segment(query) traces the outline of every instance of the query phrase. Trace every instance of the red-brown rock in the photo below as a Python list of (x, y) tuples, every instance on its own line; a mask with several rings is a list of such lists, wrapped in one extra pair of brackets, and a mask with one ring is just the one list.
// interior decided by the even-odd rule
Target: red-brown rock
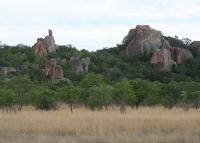
[(34, 44), (32, 48), (33, 52), (42, 56), (45, 56), (50, 54), (51, 53), (56, 51), (56, 47), (54, 37), (52, 35), (52, 30), (49, 30), (49, 36), (47, 36), (43, 39), (44, 38), (39, 38), (37, 39), (37, 43)]
[(48, 61), (45, 66), (45, 73), (47, 77), (54, 77), (56, 79), (63, 79), (63, 71), (61, 66), (56, 64), (56, 60), (54, 59), (52, 59)]
[(153, 55), (151, 59), (151, 63), (153, 64), (155, 69), (158, 70), (171, 70), (172, 66), (175, 65), (176, 65), (176, 63), (171, 57), (171, 52), (169, 50), (165, 49), (155, 49)]
[(46, 49), (45, 43), (43, 38), (38, 38), (37, 41), (36, 45), (35, 43), (34, 46), (32, 48), (33, 52), (40, 55), (40, 56), (44, 56), (49, 54), (48, 53)]

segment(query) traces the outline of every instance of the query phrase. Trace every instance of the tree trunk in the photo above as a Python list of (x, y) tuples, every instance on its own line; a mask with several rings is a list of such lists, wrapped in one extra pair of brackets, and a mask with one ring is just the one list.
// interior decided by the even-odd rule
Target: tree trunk
[(125, 113), (125, 101), (123, 97), (121, 100), (121, 104), (120, 108), (121, 114)]
[(70, 109), (72, 114), (73, 112), (72, 107), (73, 109), (72, 104), (70, 104)]

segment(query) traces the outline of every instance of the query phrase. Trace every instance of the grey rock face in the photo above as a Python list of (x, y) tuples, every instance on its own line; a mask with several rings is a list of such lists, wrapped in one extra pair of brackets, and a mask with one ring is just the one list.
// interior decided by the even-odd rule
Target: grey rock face
[(52, 36), (46, 36), (44, 39), (47, 51), (48, 54), (49, 52), (49, 54), (56, 51), (56, 47), (54, 37)]
[(172, 57), (177, 64), (179, 64), (188, 59), (193, 59), (194, 58), (190, 51), (182, 48), (174, 47), (172, 49)]
[(72, 61), (73, 63), (76, 67), (75, 73), (76, 72), (78, 74), (80, 74), (82, 72), (88, 72), (89, 69), (90, 59), (89, 57), (79, 59), (81, 58), (79, 57), (78, 53), (75, 52), (74, 54), (70, 59), (71, 63)]
[(135, 29), (131, 29), (129, 32), (129, 34), (134, 34), (135, 36), (135, 38), (130, 42), (126, 48), (126, 53), (127, 55), (134, 54), (143, 54), (145, 51), (148, 54), (156, 49), (167, 46), (169, 49), (170, 47), (166, 41), (163, 37), (161, 32), (154, 29), (151, 29), (151, 27), (147, 25), (137, 25)]
[(19, 72), (16, 68), (12, 67), (1, 67), (1, 76), (4, 78), (6, 78), (8, 72)]
[(52, 36), (53, 34), (51, 29), (49, 29), (49, 36)]
[(162, 40), (163, 46), (162, 44), (162, 49), (172, 49), (172, 48), (168, 40), (165, 40), (163, 36)]
[(81, 61), (83, 66), (83, 70), (84, 72), (88, 72), (89, 67), (90, 63), (90, 58), (88, 57), (84, 58), (82, 58)]
[(56, 73), (53, 74), (55, 78), (59, 79), (63, 79), (63, 71), (61, 66), (60, 65), (56, 65), (54, 71)]

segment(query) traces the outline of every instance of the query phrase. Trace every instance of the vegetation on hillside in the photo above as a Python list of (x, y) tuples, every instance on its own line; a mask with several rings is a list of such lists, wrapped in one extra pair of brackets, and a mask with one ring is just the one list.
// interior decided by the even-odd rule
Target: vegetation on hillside
[[(76, 105), (82, 105), (93, 110), (97, 109), (99, 110), (106, 109), (110, 106), (116, 105), (119, 106), (122, 113), (125, 111), (127, 105), (138, 108), (140, 105), (152, 107), (158, 104), (160, 104), (170, 109), (178, 103), (188, 103), (192, 105), (196, 108), (199, 108), (200, 102), (200, 55), (196, 48), (188, 45), (185, 41), (170, 37), (164, 37), (169, 41), (172, 46), (182, 47), (191, 51), (195, 59), (187, 60), (171, 70), (173, 71), (158, 71), (154, 70), (150, 62), (150, 56), (146, 55), (142, 56), (138, 55), (126, 55), (125, 50), (128, 41), (135, 36), (133, 34), (132, 36), (124, 38), (122, 44), (117, 44), (116, 47), (102, 49), (95, 52), (90, 52), (84, 49), (80, 51), (71, 45), (69, 46), (58, 46), (56, 52), (46, 57), (40, 56), (32, 52), (30, 47), (21, 45), (13, 46), (5, 46), (4, 48), (0, 48), (0, 67), (12, 67), (19, 68), (20, 65), (27, 65), (29, 68), (33, 63), (37, 63), (41, 69), (43, 69), (47, 60), (51, 58), (55, 58), (66, 59), (67, 62), (58, 62), (57, 64), (61, 65), (63, 69), (64, 77), (69, 79), (72, 82), (61, 81), (56, 84), (47, 82), (44, 72), (41, 70), (34, 70), (30, 68), (23, 72), (9, 72), (8, 77), (13, 79), (8, 82), (0, 81), (0, 106), (8, 111), (10, 109), (15, 105), (21, 110), (23, 105), (33, 105), (38, 109), (42, 109), (46, 110), (59, 108), (59, 103), (61, 102), (69, 104), (71, 108), (71, 113)], [(78, 52), (81, 57), (90, 57), (91, 61), (89, 73), (82, 73), (77, 75), (72, 69), (74, 68), (72, 63), (69, 61), (74, 52)]]

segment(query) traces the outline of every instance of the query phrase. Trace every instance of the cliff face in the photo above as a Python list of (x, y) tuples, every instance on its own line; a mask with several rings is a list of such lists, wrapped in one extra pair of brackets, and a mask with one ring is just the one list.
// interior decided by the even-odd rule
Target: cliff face
[(153, 52), (155, 48), (156, 49), (163, 48), (170, 49), (171, 47), (168, 41), (164, 39), (161, 32), (151, 28), (150, 26), (146, 25), (137, 25), (135, 29), (131, 29), (128, 34), (131, 35), (131, 34), (135, 35), (134, 39), (130, 42), (126, 48), (126, 53), (127, 55), (134, 54), (142, 54), (142, 56), (145, 50), (146, 50), (147, 53)]
[(153, 55), (151, 59), (151, 63), (154, 65), (154, 69), (159, 70), (168, 69), (166, 70), (171, 70), (172, 66), (175, 65), (176, 65), (176, 63), (171, 57), (171, 52), (169, 50), (165, 49), (155, 49)]
[(189, 59), (193, 58), (193, 56), (190, 51), (182, 48), (174, 47), (172, 49), (172, 57), (177, 64), (179, 64), (188, 59)]
[(49, 36), (47, 36), (43, 39), (44, 38), (38, 38), (36, 43), (32, 46), (32, 50), (33, 52), (42, 56), (45, 56), (50, 54), (51, 53), (56, 51), (56, 47), (54, 37), (52, 35), (52, 30), (49, 30)]

